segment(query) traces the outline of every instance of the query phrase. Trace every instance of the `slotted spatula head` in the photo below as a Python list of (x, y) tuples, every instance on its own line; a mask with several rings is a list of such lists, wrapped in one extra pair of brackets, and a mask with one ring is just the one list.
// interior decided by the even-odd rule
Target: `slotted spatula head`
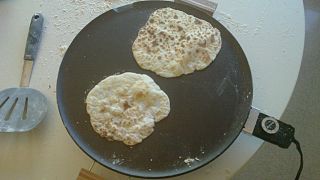
[(10, 88), (4, 90), (0, 92), (0, 132), (23, 132), (28, 131), (32, 129), (38, 125), (46, 115), (47, 111), (47, 100), (45, 96), (37, 90), (29, 88)]
[(24, 58), (24, 62), (22, 74), (20, 84), (20, 88), (12, 88), (6, 89), (0, 92), (0, 132), (21, 132), (28, 131), (32, 129), (40, 123), (45, 116), (47, 112), (47, 101), (44, 95), (38, 91), (34, 89), (28, 88), (32, 71), (33, 65), (33, 61), (35, 60), (40, 41), (43, 23), (43, 17), (40, 13), (35, 13), (32, 17), (29, 29)]

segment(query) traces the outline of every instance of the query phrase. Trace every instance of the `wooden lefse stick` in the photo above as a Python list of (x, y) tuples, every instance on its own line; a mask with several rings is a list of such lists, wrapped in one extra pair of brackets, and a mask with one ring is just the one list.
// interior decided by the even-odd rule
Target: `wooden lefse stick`
[(88, 169), (90, 170), (83, 169), (83, 168), (81, 169), (77, 178), (77, 180), (105, 180), (104, 178), (92, 172), (91, 171), (95, 163), (95, 162), (94, 160), (90, 168)]
[(78, 178), (77, 176), (77, 180), (104, 180), (104, 178), (87, 170), (82, 168), (79, 173)]
[(198, 9), (199, 9), (204, 12), (211, 16), (213, 15), (217, 7), (217, 3), (207, 0), (174, 0), (174, 2), (179, 3), (180, 3), (192, 6)]

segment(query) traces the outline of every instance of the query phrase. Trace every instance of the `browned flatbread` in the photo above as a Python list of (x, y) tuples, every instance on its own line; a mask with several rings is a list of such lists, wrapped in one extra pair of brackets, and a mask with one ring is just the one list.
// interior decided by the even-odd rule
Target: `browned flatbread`
[(152, 71), (161, 76), (166, 77), (174, 77), (194, 72), (196, 70), (200, 70), (205, 68), (213, 61), (220, 50), (221, 46), (221, 39), (219, 29), (213, 28), (210, 23), (178, 10), (170, 8), (163, 8), (155, 11), (149, 18), (145, 26), (141, 28), (136, 39), (133, 44), (132, 51), (136, 61), (141, 68)]

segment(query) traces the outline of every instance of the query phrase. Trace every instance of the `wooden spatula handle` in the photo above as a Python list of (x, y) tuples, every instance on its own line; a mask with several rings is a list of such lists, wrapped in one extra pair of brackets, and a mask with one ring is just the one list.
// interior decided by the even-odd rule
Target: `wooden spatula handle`
[(23, 67), (20, 83), (20, 87), (28, 87), (29, 85), (30, 79), (32, 72), (33, 65), (33, 61), (25, 60), (24, 61)]
[(40, 42), (43, 24), (43, 17), (41, 14), (37, 13), (32, 16), (32, 17), (29, 29), (28, 37), (27, 39), (24, 57), (24, 62), (22, 74), (20, 82), (20, 87), (28, 87), (29, 85), (31, 75), (33, 66), (33, 61), (35, 60)]

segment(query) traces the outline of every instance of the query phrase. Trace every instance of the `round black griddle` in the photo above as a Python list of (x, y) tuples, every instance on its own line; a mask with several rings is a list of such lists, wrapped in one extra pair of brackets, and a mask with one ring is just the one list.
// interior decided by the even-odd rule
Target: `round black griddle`
[[(104, 166), (124, 174), (141, 177), (167, 177), (182, 174), (196, 169), (210, 162), (220, 155), (230, 146), (240, 133), (246, 120), (250, 108), (252, 97), (252, 83), (250, 70), (245, 56), (239, 44), (228, 30), (213, 18), (198, 10), (188, 6), (171, 2), (146, 1), (136, 3), (111, 10), (101, 15), (87, 25), (75, 38), (66, 53), (60, 67), (57, 84), (57, 100), (62, 120), (70, 135), (79, 147), (92, 158)], [(185, 12), (207, 21), (220, 30), (222, 38), (222, 49), (212, 64), (202, 71), (197, 71), (189, 75), (185, 75), (175, 78), (163, 78), (150, 71), (141, 69), (134, 60), (131, 48), (139, 30), (146, 22), (151, 13), (157, 8), (171, 7)], [(154, 132), (140, 144), (130, 147), (116, 141), (110, 142), (96, 134), (91, 126), (89, 116), (86, 112), (86, 106), (84, 102), (87, 94), (94, 85), (106, 77), (120, 72), (135, 72), (149, 75), (169, 96), (171, 105), (171, 111), (168, 117), (156, 124)], [(197, 159), (189, 165), (183, 161), (189, 158)]]

